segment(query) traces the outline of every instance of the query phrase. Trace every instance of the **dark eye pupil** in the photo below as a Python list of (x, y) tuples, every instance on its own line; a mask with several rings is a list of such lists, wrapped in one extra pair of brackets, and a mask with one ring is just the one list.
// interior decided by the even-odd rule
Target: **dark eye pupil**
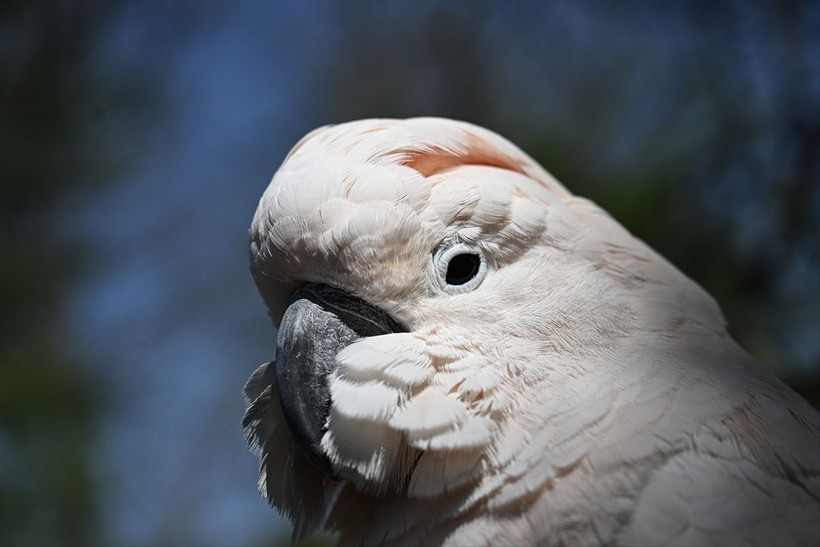
[(479, 271), (480, 267), (480, 259), (478, 255), (472, 254), (459, 254), (452, 258), (449, 263), (446, 274), (446, 283), (450, 285), (463, 285), (475, 277)]

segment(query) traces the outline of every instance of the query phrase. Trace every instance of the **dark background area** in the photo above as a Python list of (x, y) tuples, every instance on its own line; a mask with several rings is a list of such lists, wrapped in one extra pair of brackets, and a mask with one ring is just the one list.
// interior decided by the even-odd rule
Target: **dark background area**
[(256, 459), (246, 452), (240, 429), (242, 384), (253, 369), (273, 355), (274, 333), (247, 270), (247, 229), (261, 193), (291, 145), (315, 126), (366, 117), (448, 116), (487, 126), (524, 148), (573, 191), (596, 201), (715, 296), (727, 315), (733, 336), (817, 406), (820, 402), (820, 8), (818, 2), (584, 2), (522, 3), (0, 2), (0, 475), (0, 541), (1, 545), (260, 545), (287, 541), (289, 527), (255, 492)]

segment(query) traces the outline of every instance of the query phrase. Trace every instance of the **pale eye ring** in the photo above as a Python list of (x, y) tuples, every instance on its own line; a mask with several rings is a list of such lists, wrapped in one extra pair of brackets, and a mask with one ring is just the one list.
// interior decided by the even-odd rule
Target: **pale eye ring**
[(478, 287), (486, 276), (487, 272), (487, 264), (483, 253), (477, 246), (461, 243), (442, 248), (433, 256), (434, 268), (439, 286), (448, 293), (458, 294), (471, 291)]

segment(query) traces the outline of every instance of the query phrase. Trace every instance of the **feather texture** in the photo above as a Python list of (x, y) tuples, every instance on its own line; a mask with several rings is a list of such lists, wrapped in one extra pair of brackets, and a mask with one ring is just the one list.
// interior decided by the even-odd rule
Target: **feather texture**
[[(348, 291), (391, 314), (411, 331), (361, 339), (339, 352), (329, 381), (332, 403), (321, 447), (339, 478), (323, 477), (294, 447), (280, 410), (272, 365), (260, 367), (246, 385), (247, 410), (243, 424), (250, 445), (261, 454), (260, 492), (294, 521), (296, 539), (321, 526), (339, 531), (342, 544), (439, 545), (772, 545), (807, 545), (820, 543), (820, 414), (732, 341), (718, 306), (703, 290), (591, 202), (570, 193), (522, 151), (493, 132), (462, 122), (422, 117), (414, 120), (367, 120), (317, 129), (295, 146), (262, 197), (251, 228), (251, 269), (277, 325), (293, 289), (305, 282), (325, 283)], [(462, 244), (485, 260), (487, 275), (472, 291), (450, 291), (433, 261), (438, 252)]]

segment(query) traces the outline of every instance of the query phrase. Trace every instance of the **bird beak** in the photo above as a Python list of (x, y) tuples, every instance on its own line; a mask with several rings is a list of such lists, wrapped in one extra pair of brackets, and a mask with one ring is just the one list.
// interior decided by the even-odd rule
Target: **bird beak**
[(386, 312), (347, 292), (327, 285), (311, 283), (303, 286), (295, 291), (279, 326), (275, 368), (280, 402), (292, 438), (310, 463), (327, 476), (335, 476), (330, 461), (321, 449), (321, 440), (326, 430), (331, 403), (328, 376), (338, 368), (335, 359), (337, 353), (360, 338), (407, 331), (404, 327)]

